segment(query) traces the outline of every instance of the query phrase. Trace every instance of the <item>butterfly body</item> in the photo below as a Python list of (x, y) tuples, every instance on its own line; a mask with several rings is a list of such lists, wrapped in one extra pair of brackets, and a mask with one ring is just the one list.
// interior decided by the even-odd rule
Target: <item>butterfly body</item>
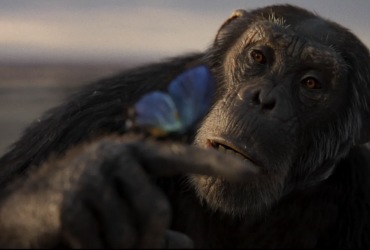
[(215, 81), (209, 69), (205, 66), (199, 66), (186, 71), (181, 74), (169, 84), (168, 93), (161, 92), (157, 91), (151, 92), (143, 96), (134, 106), (133, 118), (131, 116), (132, 123), (137, 127), (143, 128), (151, 134), (155, 136), (162, 136), (172, 134), (176, 134), (180, 135), (185, 133), (193, 127), (207, 112), (211, 104), (215, 87)]

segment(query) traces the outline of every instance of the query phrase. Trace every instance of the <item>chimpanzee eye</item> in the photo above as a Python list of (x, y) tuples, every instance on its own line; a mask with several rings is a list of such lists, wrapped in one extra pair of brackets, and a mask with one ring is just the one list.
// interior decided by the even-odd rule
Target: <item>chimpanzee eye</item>
[(262, 64), (266, 63), (266, 58), (262, 53), (261, 51), (257, 50), (253, 50), (251, 53), (252, 58), (258, 63), (262, 63)]
[(312, 77), (309, 77), (304, 79), (303, 78), (302, 83), (309, 89), (321, 89), (322, 87), (320, 82), (316, 79)]

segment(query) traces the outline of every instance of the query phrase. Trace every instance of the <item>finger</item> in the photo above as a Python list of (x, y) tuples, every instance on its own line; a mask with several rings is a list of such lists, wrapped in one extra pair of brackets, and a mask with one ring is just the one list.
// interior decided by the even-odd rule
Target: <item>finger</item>
[(178, 143), (160, 143), (138, 142), (136, 143), (130, 144), (135, 154), (149, 174), (159, 176), (192, 173), (192, 174), (213, 175), (217, 175), (229, 181), (248, 181), (255, 177), (259, 172), (259, 168), (251, 162), (245, 162), (235, 157), (221, 153), (215, 150), (207, 150), (196, 147)]
[[(99, 249), (103, 249), (103, 243), (99, 237), (99, 229), (97, 224), (92, 213), (86, 208), (84, 204), (80, 202), (77, 202), (73, 204), (70, 204), (62, 209), (61, 220), (62, 223), (61, 228), (61, 233), (63, 241), (72, 248), (80, 249), (82, 248)], [(69, 207), (71, 205), (74, 207)]]
[(105, 246), (109, 248), (133, 248), (137, 243), (138, 235), (137, 228), (134, 222), (133, 214), (130, 210), (129, 206), (125, 200), (121, 198), (118, 192), (111, 187), (112, 183), (103, 183), (103, 185), (94, 185), (88, 189), (83, 198), (84, 202), (93, 213), (98, 224), (101, 228), (101, 233), (100, 235)]
[(163, 248), (168, 249), (193, 249), (194, 247), (194, 243), (189, 237), (184, 234), (175, 231), (169, 230), (167, 230), (166, 233), (165, 238), (165, 242)]
[[(89, 248), (93, 247), (98, 248), (104, 247), (113, 248), (131, 248), (136, 244), (137, 238), (137, 229), (133, 221), (132, 214), (127, 203), (120, 196), (112, 186), (111, 182), (109, 183), (99, 171), (87, 171), (79, 177), (79, 183), (78, 192), (71, 197), (67, 195), (62, 208), (62, 215), (63, 229), (65, 237), (72, 247), (77, 248)], [(114, 164), (109, 162), (104, 165), (105, 161), (99, 160), (95, 161), (87, 161), (87, 163), (92, 170), (100, 168), (102, 165), (107, 167)]]
[(77, 190), (72, 191), (76, 193), (72, 196), (66, 196), (70, 199), (65, 199), (62, 212), (65, 231), (68, 239), (74, 247), (95, 247), (99, 248), (103, 247), (114, 248), (131, 248), (136, 244), (137, 238), (137, 228), (134, 222), (134, 218), (127, 202), (121, 197), (113, 183), (111, 182), (112, 178), (107, 178), (112, 176), (109, 172), (116, 168), (115, 162), (113, 158), (119, 153), (115, 150), (118, 146), (110, 142), (104, 142), (90, 147), (71, 164), (75, 164), (72, 169), (76, 169), (81, 168), (85, 169), (89, 168), (89, 171), (85, 171), (78, 175), (78, 185)]
[(117, 166), (115, 175), (118, 189), (132, 207), (132, 211), (135, 215), (139, 229), (139, 240), (138, 248), (159, 248), (163, 247), (163, 239), (166, 230), (169, 226), (171, 214), (171, 209), (165, 197), (159, 189), (151, 183), (148, 176), (138, 163), (131, 158), (122, 157), (116, 162)]

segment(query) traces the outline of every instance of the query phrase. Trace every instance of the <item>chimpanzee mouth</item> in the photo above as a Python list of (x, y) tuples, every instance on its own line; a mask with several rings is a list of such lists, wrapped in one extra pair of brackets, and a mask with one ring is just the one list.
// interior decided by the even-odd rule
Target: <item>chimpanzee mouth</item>
[(241, 153), (240, 150), (235, 149), (237, 148), (237, 147), (227, 142), (222, 140), (222, 144), (219, 139), (215, 140), (211, 139), (213, 140), (208, 139), (208, 141), (209, 147), (217, 150), (226, 154), (228, 154), (236, 157), (242, 160), (251, 162), (256, 165), (259, 165), (255, 162), (256, 161), (250, 158), (252, 157), (246, 156), (246, 153)]

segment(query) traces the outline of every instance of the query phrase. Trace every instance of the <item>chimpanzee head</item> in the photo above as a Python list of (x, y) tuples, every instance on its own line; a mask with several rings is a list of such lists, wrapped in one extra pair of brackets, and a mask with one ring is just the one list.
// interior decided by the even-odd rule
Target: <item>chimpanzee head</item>
[(337, 162), (346, 156), (352, 146), (366, 142), (369, 137), (366, 132), (369, 127), (370, 63), (369, 51), (357, 37), (341, 26), (303, 9), (289, 5), (276, 5), (249, 11), (238, 10), (222, 25), (212, 45), (207, 51), (204, 59), (211, 68), (217, 80), (217, 91), (214, 104), (196, 135), (195, 144), (205, 148), (212, 148), (251, 161), (260, 168), (261, 174), (248, 184), (232, 184), (220, 178), (194, 175), (190, 177), (200, 198), (204, 200), (213, 208), (227, 213), (240, 215), (258, 212), (269, 207), (283, 196), (295, 190), (311, 186), (323, 181), (332, 175)]

